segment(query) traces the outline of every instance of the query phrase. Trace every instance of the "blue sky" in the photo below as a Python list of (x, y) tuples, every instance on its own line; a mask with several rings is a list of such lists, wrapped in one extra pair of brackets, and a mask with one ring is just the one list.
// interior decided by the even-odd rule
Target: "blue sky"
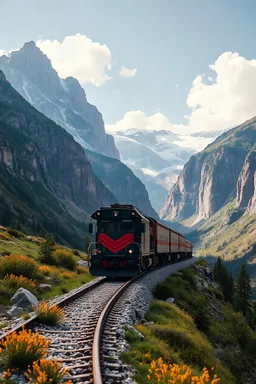
[[(92, 84), (84, 84), (88, 100), (97, 106), (102, 113), (105, 121), (111, 125), (122, 119), (125, 113), (132, 111), (141, 111), (147, 116), (153, 116), (157, 111), (161, 113), (173, 124), (185, 124), (184, 115), (192, 113), (186, 101), (194, 79), (201, 74), (207, 73), (204, 85), (210, 85), (207, 75), (215, 77), (215, 72), (209, 69), (209, 65), (214, 63), (224, 52), (237, 52), (248, 61), (256, 58), (256, 53), (254, 41), (256, 34), (256, 2), (252, 0), (174, 0), (132, 0), (128, 1), (116, 0), (78, 0), (74, 1), (64, 0), (39, 1), (35, 0), (0, 0), (0, 50), (8, 51), (22, 46), (25, 41), (55, 39), (61, 42), (67, 36), (72, 36), (79, 33), (102, 45), (106, 44), (111, 52), (112, 62), (111, 79), (98, 87)], [(136, 75), (129, 78), (122, 77), (118, 75), (121, 66), (137, 69)], [(232, 124), (253, 113), (255, 105), (249, 107), (247, 114), (233, 120), (222, 120), (221, 126), (225, 124)], [(195, 105), (201, 102), (197, 91)], [(213, 129), (218, 129), (216, 123)]]

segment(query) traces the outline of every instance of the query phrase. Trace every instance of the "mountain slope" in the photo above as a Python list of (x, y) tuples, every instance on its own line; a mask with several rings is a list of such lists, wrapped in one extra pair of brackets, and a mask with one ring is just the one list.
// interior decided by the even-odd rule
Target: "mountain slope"
[(20, 50), (12, 52), (9, 57), (5, 56), (0, 57), (0, 68), (4, 73), (7, 79), (18, 92), (38, 110), (64, 128), (73, 135), (75, 140), (80, 143), (82, 147), (91, 149), (119, 159), (119, 153), (115, 146), (113, 136), (106, 134), (102, 116), (96, 107), (87, 102), (85, 92), (77, 80), (72, 77), (64, 79), (60, 79), (57, 73), (53, 68), (50, 61), (32, 41), (23, 46)]
[(161, 217), (167, 220), (187, 221), (188, 227), (210, 217), (229, 202), (231, 199), (236, 197), (237, 191), (237, 182), (247, 156), (256, 142), (256, 117), (241, 125), (221, 135), (203, 151), (193, 156), (184, 167), (176, 183), (169, 193), (165, 204), (161, 212)]
[(115, 159), (86, 150), (86, 155), (92, 165), (93, 170), (96, 175), (106, 186), (113, 194), (118, 202), (122, 204), (130, 204), (136, 206), (146, 215), (159, 219), (157, 214), (152, 207), (149, 200), (148, 193), (145, 187), (142, 183), (139, 178), (137, 178), (129, 168), (121, 162)]
[(27, 227), (34, 229), (39, 228), (57, 233), (63, 240), (72, 242), (72, 235), (81, 240), (89, 214), (101, 205), (113, 203), (115, 199), (106, 187), (95, 176), (81, 146), (74, 141), (73, 137), (60, 127), (40, 113), (19, 95), (6, 80), (4, 75), (0, 70), (0, 188), (2, 220), (18, 219)]

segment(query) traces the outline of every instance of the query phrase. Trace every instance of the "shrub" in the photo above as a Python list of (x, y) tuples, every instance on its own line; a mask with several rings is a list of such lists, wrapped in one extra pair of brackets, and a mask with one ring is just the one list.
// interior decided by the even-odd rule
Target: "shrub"
[(65, 279), (69, 279), (74, 277), (75, 275), (75, 273), (73, 272), (63, 271), (61, 274), (61, 276)]
[(45, 235), (45, 242), (41, 243), (40, 250), (39, 260), (43, 263), (50, 264), (55, 264), (55, 260), (53, 256), (53, 253), (55, 249), (55, 243), (53, 235), (49, 234)]
[(35, 291), (36, 286), (36, 282), (34, 280), (21, 276), (23, 275), (17, 276), (13, 274), (9, 274), (11, 275), (6, 275), (4, 279), (3, 280), (3, 284), (12, 289), (14, 292), (21, 287), (26, 289), (32, 292)]
[(212, 384), (216, 384), (221, 380), (217, 376), (209, 372), (207, 368), (203, 368), (203, 373), (199, 376), (192, 376), (192, 371), (187, 365), (169, 364), (169, 365), (164, 363), (162, 358), (158, 358), (156, 361), (154, 360), (151, 362), (147, 377), (149, 381), (157, 383), (167, 383), (178, 384), (182, 383), (187, 384), (202, 384), (207, 383)]
[(64, 314), (64, 309), (61, 308), (57, 306), (52, 307), (50, 303), (43, 301), (41, 302), (40, 302), (38, 307), (39, 308), (35, 309), (35, 312), (38, 317), (38, 321), (44, 324), (49, 325), (57, 325), (62, 321)]
[(79, 266), (77, 266), (76, 269), (77, 274), (89, 273), (88, 272), (88, 268), (83, 267)]
[(50, 277), (54, 279), (56, 278), (60, 278), (60, 272), (57, 268), (53, 266), (44, 265), (39, 267), (39, 271), (45, 276), (46, 276)]
[(60, 265), (61, 266), (70, 270), (74, 270), (76, 266), (76, 260), (74, 256), (70, 251), (63, 249), (57, 249), (54, 253), (54, 259), (56, 260), (56, 264)]
[(13, 289), (9, 288), (4, 284), (3, 280), (0, 280), (0, 303), (4, 305), (8, 305), (10, 299), (13, 295), (14, 294)]
[(40, 359), (46, 356), (47, 350), (50, 343), (51, 342), (37, 332), (33, 334), (31, 330), (26, 331), (24, 328), (19, 332), (14, 332), (11, 334), (6, 336), (4, 340), (1, 342), (0, 355), (0, 367), (6, 369), (11, 368), (25, 369), (35, 361)]
[[(25, 376), (29, 381), (30, 383), (35, 384), (49, 384), (47, 383), (56, 384), (63, 383), (63, 379), (67, 372), (67, 369), (61, 367), (61, 363), (56, 361), (57, 360), (52, 361), (44, 359), (40, 359), (42, 360), (33, 362), (32, 368), (29, 368), (25, 374)], [(67, 381), (63, 384), (71, 384), (71, 381)]]
[(23, 276), (31, 279), (32, 278), (36, 277), (38, 272), (38, 264), (32, 259), (26, 256), (18, 255), (14, 255), (10, 255), (5, 257), (1, 259), (0, 260), (0, 277), (3, 277), (10, 274), (13, 274), (17, 276)]
[(17, 230), (12, 228), (8, 228), (8, 233), (12, 236), (19, 239), (24, 237), (25, 235), (21, 232)]
[(11, 238), (8, 236), (9, 235), (3, 232), (0, 232), (0, 239), (4, 240), (8, 240)]
[(76, 256), (80, 256), (80, 254), (78, 250), (73, 250), (73, 254)]

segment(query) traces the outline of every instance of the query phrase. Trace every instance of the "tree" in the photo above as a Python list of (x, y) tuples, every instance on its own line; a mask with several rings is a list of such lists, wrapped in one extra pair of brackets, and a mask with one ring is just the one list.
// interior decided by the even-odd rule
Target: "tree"
[(242, 312), (244, 316), (249, 315), (249, 312), (251, 308), (251, 301), (250, 303), (251, 295), (251, 286), (250, 279), (248, 273), (246, 269), (246, 265), (242, 263), (237, 279), (235, 293), (235, 309)]
[(231, 271), (230, 274), (227, 270), (220, 257), (218, 257), (216, 264), (215, 263), (213, 274), (214, 272), (214, 278), (219, 284), (222, 290), (225, 300), (226, 301), (233, 302), (233, 296), (234, 284), (233, 277)]
[(45, 238), (46, 241), (41, 244), (40, 249), (40, 261), (43, 263), (50, 264), (54, 264), (55, 262), (55, 260), (53, 256), (53, 253), (55, 249), (55, 242), (53, 234), (47, 234), (46, 233)]

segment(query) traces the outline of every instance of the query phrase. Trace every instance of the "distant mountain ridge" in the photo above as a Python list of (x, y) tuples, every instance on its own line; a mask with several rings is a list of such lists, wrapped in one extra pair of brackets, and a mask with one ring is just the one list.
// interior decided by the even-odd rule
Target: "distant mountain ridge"
[(120, 204), (125, 204), (129, 203), (139, 208), (142, 212), (155, 219), (159, 219), (158, 215), (149, 203), (149, 198), (148, 193), (145, 187), (142, 183), (125, 164), (115, 159), (86, 150), (86, 155), (92, 165), (95, 174), (106, 186), (114, 195)]
[(111, 135), (106, 134), (102, 116), (96, 107), (87, 102), (85, 93), (83, 89), (75, 78), (71, 77), (64, 79), (60, 79), (47, 56), (32, 41), (25, 44), (20, 50), (11, 52), (10, 56), (4, 56), (0, 57), (0, 68), (4, 73), (7, 79), (18, 92), (37, 109), (73, 135), (76, 141), (80, 143), (82, 147), (97, 151), (112, 157), (119, 159), (119, 154)]
[[(122, 162), (132, 169), (136, 176), (144, 183), (148, 190), (150, 199), (154, 208), (159, 212), (163, 205), (169, 189), (175, 182), (184, 164), (198, 150), (184, 146), (180, 136), (170, 131), (164, 130), (153, 131), (131, 128), (124, 131), (113, 132), (116, 145), (120, 153)], [(205, 139), (207, 145), (212, 139)]]

